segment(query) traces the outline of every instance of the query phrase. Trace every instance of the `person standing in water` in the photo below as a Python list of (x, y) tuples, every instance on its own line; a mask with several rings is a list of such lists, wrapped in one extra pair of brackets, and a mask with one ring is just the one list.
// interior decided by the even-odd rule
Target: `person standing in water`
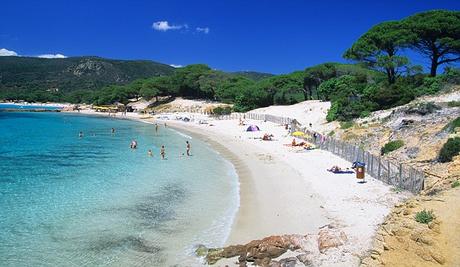
[(150, 148), (148, 151), (148, 156), (151, 157), (153, 156), (152, 150)]
[(111, 133), (114, 134), (115, 132), (115, 128), (111, 128)]
[(189, 142), (190, 141), (186, 141), (186, 152), (187, 156), (188, 156), (192, 155), (190, 154), (191, 146)]
[(130, 143), (130, 148), (133, 149), (137, 149), (137, 141), (136, 140), (132, 140), (131, 145)]
[(159, 126), (157, 122), (155, 125), (155, 131), (158, 132)]
[(160, 151), (160, 154), (163, 160), (165, 159), (165, 148), (163, 144)]

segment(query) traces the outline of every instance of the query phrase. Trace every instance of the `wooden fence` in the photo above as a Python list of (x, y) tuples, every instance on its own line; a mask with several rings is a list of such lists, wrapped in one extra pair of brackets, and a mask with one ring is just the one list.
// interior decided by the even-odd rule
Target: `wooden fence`
[(316, 145), (319, 149), (326, 150), (350, 162), (360, 161), (366, 164), (366, 173), (375, 178), (398, 188), (410, 191), (414, 193), (418, 193), (424, 189), (424, 184), (425, 176), (424, 172), (407, 165), (388, 160), (364, 150), (360, 146), (342, 141), (331, 137), (322, 135), (312, 131), (306, 131), (304, 127), (295, 120), (290, 118), (257, 113), (234, 113), (227, 115), (215, 116), (216, 119), (226, 120), (231, 119), (247, 119), (268, 121), (279, 124), (291, 124), (291, 131), (302, 131), (306, 133), (304, 139)]

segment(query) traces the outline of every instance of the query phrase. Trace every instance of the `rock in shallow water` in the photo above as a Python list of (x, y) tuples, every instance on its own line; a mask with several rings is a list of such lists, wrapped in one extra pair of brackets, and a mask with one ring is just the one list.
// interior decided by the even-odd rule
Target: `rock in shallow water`
[[(272, 236), (259, 240), (255, 240), (243, 245), (237, 245), (220, 248), (209, 249), (201, 245), (196, 250), (196, 254), (199, 256), (205, 256), (206, 262), (209, 264), (214, 264), (219, 260), (223, 258), (232, 258), (238, 255), (240, 264), (250, 262), (252, 262), (257, 265), (264, 266), (272, 265), (271, 260), (280, 256), (289, 250), (297, 250), (302, 248), (302, 244), (308, 240), (309, 236), (307, 235), (282, 235), (280, 236)], [(293, 259), (288, 258), (278, 262), (283, 266), (291, 266), (292, 261), (297, 262), (297, 258), (293, 257)], [(273, 264), (277, 265), (274, 261)]]

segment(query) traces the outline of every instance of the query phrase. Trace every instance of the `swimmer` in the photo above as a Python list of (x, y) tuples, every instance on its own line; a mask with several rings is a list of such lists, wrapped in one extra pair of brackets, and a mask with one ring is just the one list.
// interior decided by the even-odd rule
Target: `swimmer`
[(79, 133), (79, 138), (82, 138), (83, 136), (83, 132), (81, 130)]
[(165, 159), (165, 148), (163, 144), (160, 151), (160, 154), (163, 160)]
[(186, 152), (187, 156), (190, 156), (191, 145), (190, 145), (189, 141), (186, 141)]
[(151, 157), (153, 156), (152, 150), (150, 148), (148, 151), (148, 156)]
[(132, 140), (131, 145), (130, 143), (130, 148), (133, 149), (137, 149), (137, 141), (136, 140)]

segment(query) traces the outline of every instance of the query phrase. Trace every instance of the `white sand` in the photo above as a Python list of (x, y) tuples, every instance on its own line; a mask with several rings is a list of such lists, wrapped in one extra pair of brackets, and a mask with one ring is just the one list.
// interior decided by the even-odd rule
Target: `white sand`
[[(357, 183), (354, 174), (333, 174), (325, 170), (333, 165), (338, 165), (343, 168), (350, 167), (350, 163), (328, 152), (318, 150), (304, 151), (282, 145), (290, 143), (293, 137), (287, 137), (284, 128), (269, 122), (248, 121), (248, 123), (258, 125), (262, 131), (255, 134), (246, 132), (244, 126), (238, 126), (238, 121), (212, 121), (213, 126), (198, 125), (192, 122), (187, 123), (179, 122), (173, 123), (184, 129), (202, 133), (238, 155), (237, 165), (241, 182), (241, 207), (234, 224), (228, 244), (242, 243), (275, 234), (316, 234), (320, 226), (331, 223), (339, 226), (347, 234), (349, 241), (346, 246), (325, 255), (324, 260), (343, 266), (352, 266), (358, 264), (358, 258), (352, 255), (363, 255), (371, 246), (371, 241), (377, 227), (395, 204), (409, 195), (393, 192), (389, 186), (370, 177), (366, 177), (367, 183), (363, 184)], [(266, 132), (274, 134), (276, 141), (262, 141), (253, 137), (261, 137)], [(241, 174), (240, 170), (246, 168), (250, 170)]]
[(326, 118), (327, 112), (332, 104), (328, 101), (311, 100), (309, 101), (304, 101), (293, 105), (279, 106), (271, 106), (257, 109), (250, 111), (256, 113), (268, 114), (276, 116), (295, 118), (298, 121), (305, 126), (309, 126), (310, 122), (312, 125), (312, 129), (316, 131), (321, 133), (326, 134), (332, 130), (337, 127), (337, 123), (327, 123)]
[[(319, 255), (325, 266), (356, 266), (359, 262), (358, 256), (363, 255), (371, 246), (372, 238), (378, 226), (396, 202), (408, 195), (393, 192), (389, 186), (370, 177), (366, 177), (367, 183), (359, 184), (352, 174), (333, 174), (325, 170), (333, 165), (338, 165), (343, 168), (350, 167), (350, 163), (328, 152), (319, 150), (305, 151), (282, 145), (291, 143), (292, 137), (286, 136), (286, 130), (282, 127), (269, 122), (247, 121), (246, 124), (256, 124), (261, 128), (261, 132), (253, 133), (244, 131), (248, 126), (238, 126), (238, 121), (233, 120), (221, 121), (207, 120), (215, 126), (197, 124), (202, 115), (187, 115), (194, 118), (193, 122), (168, 121), (168, 125), (200, 135), (204, 140), (209, 142), (235, 165), (240, 179), (240, 208), (232, 228), (227, 244), (245, 243), (251, 240), (279, 234), (316, 234), (320, 226), (331, 223), (338, 225), (346, 234), (349, 240), (346, 245)], [(263, 141), (253, 138), (262, 136), (265, 132), (274, 134), (276, 141)], [(138, 118), (139, 116), (128, 113), (129, 117)]]

